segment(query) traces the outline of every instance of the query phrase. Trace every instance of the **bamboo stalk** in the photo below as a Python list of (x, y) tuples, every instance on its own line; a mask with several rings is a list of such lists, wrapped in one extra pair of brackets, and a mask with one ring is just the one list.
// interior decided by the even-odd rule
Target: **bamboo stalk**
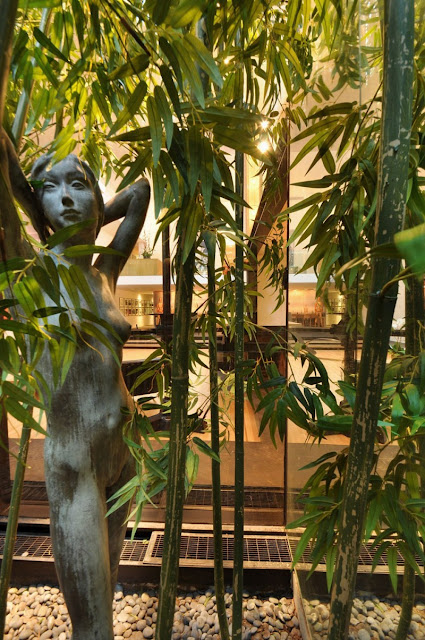
[(31, 430), (28, 426), (23, 425), (20, 441), (19, 452), (12, 491), (10, 503), (3, 555), (0, 571), (0, 629), (2, 634), (5, 626), (5, 622), (7, 605), (7, 597), (12, 567), (13, 557), (13, 551), (15, 543), (18, 523), (18, 518), (24, 480), (27, 457), (30, 440)]
[[(235, 275), (235, 296), (236, 300), (235, 317), (235, 488), (234, 521), (234, 550), (232, 636), (233, 640), (240, 640), (242, 636), (243, 553), (244, 537), (244, 379), (243, 375), (244, 353), (244, 291), (243, 270), (244, 262), (243, 247), (236, 245)], [(236, 151), (236, 191), (243, 196), (244, 165), (244, 157), (242, 153)], [(243, 208), (240, 204), (235, 206), (235, 221), (241, 237), (243, 232)]]
[(0, 124), (3, 120), (4, 110), (5, 105), (8, 79), (9, 74), (12, 49), (13, 34), (18, 4), (18, 0), (2, 0), (1, 9), (0, 32)]
[[(223, 559), (222, 512), (220, 462), (211, 459), (212, 471), (213, 524), (214, 544), (214, 576), (216, 603), (221, 636), (221, 640), (229, 640), (229, 631), (224, 597), (225, 593)], [(211, 449), (220, 457), (218, 378), (217, 351), (217, 333), (216, 320), (217, 312), (215, 296), (215, 243), (213, 251), (208, 254), (208, 291), (209, 301), (208, 305), (209, 327), (209, 354), (211, 437)]]
[[(5, 544), (0, 572), (0, 628), (2, 637), (4, 631), (7, 603), (7, 596), (12, 566), (13, 550), (16, 536), (19, 508), (22, 491), (27, 455), (30, 437), (30, 429), (23, 424), (20, 443), (20, 450), (11, 497)], [(12, 50), (13, 34), (18, 4), (18, 0), (5, 0), (2, 4), (2, 18), (0, 22), (0, 123), (2, 123), (6, 99), (7, 86)], [(5, 219), (10, 219), (4, 215), (4, 208), (9, 209), (14, 207), (6, 180), (6, 163), (3, 148), (0, 154), (0, 217), (0, 223), (2, 227)], [(6, 248), (4, 244), (4, 227), (2, 229), (1, 237), (2, 251), (2, 260), (6, 259)], [(8, 247), (8, 252), (12, 251), (17, 247)], [(2, 419), (6, 419), (5, 412)]]
[[(328, 640), (342, 640), (347, 637), (357, 571), (358, 557), (364, 529), (364, 521), (382, 386), (394, 309), (397, 296), (397, 285), (393, 286), (382, 295), (382, 288), (399, 272), (399, 259), (375, 259), (372, 265), (372, 281), (357, 388), (352, 431), (339, 528), (337, 554), (331, 596), (331, 612)], [(408, 157), (410, 144), (414, 21), (414, 0), (386, 0), (384, 12), (384, 65), (383, 106), (376, 232), (376, 244), (380, 245), (391, 240), (396, 232), (402, 230), (407, 190)]]
[[(20, 143), (23, 135), (30, 102), (34, 81), (32, 81), (28, 89), (24, 86), (21, 94), (19, 98), (14, 119), (12, 126), (12, 133), (15, 140), (16, 149), (19, 149)], [(46, 33), (50, 20), (52, 12), (52, 8), (44, 8), (42, 11), (39, 27), (40, 31)], [(35, 58), (31, 58), (30, 63), (34, 68), (36, 66), (36, 62)], [(39, 48), (41, 45), (37, 42), (35, 46)]]
[(186, 236), (183, 232), (179, 239), (176, 259), (178, 267), (176, 289), (175, 311), (173, 329), (173, 341), (171, 375), (171, 423), (169, 449), (169, 464), (165, 521), (166, 525), (164, 535), (164, 553), (162, 562), (156, 640), (169, 640), (172, 632), (179, 567), (179, 557), (183, 508), (185, 493), (184, 487), (185, 473), (189, 376), (189, 344), (191, 320), (191, 310), (194, 278), (195, 252), (193, 247), (186, 261), (182, 264), (182, 252)]
[(405, 562), (403, 582), (402, 605), (399, 622), (396, 633), (395, 640), (405, 640), (408, 632), (411, 621), (414, 602), (415, 590), (415, 571), (409, 563)]

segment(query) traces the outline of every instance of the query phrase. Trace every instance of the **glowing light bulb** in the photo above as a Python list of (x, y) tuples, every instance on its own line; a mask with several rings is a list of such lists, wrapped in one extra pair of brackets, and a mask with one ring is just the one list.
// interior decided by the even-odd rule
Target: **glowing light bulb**
[(261, 153), (266, 153), (270, 148), (270, 143), (266, 140), (261, 140), (257, 145), (257, 147)]
[(224, 64), (228, 65), (230, 63), (231, 59), (231, 57), (226, 57), (224, 60)]
[(264, 131), (265, 130), (269, 127), (269, 122), (267, 120), (263, 120), (261, 123), (261, 127)]

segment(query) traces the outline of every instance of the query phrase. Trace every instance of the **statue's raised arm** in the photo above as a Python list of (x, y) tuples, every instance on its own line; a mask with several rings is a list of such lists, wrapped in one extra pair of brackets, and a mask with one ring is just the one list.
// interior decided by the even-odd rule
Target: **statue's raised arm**
[(2, 127), (0, 127), (0, 165), (3, 171), (0, 177), (3, 195), (1, 206), (1, 224), (4, 235), (5, 252), (8, 259), (17, 255), (30, 256), (30, 249), (22, 234), (22, 224), (13, 203), (13, 195), (25, 212), (39, 235), (42, 242), (47, 239), (41, 234), (43, 216), (41, 204), (24, 175), (20, 166), (13, 144)]

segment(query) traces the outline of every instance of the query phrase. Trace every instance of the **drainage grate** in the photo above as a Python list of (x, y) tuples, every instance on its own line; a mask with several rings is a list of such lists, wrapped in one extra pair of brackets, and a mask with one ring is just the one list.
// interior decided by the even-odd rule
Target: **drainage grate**
[[(289, 569), (291, 565), (291, 559), (287, 536), (274, 537), (270, 536), (251, 536), (247, 535), (244, 539), (244, 567), (249, 568)], [(213, 534), (206, 534), (187, 533), (181, 535), (180, 554), (180, 566), (212, 567), (214, 558), (214, 541)], [(145, 563), (157, 565), (162, 563), (164, 535), (160, 532), (152, 532), (145, 558)], [(231, 569), (233, 565), (233, 552), (234, 546), (233, 535), (223, 534), (223, 552), (224, 566)]]
[(123, 547), (121, 552), (120, 563), (142, 563), (146, 555), (148, 544), (148, 540), (138, 541), (124, 540)]
[[(246, 487), (244, 493), (244, 504), (245, 508), (276, 509), (283, 509), (284, 505), (284, 496), (282, 487), (273, 487), (266, 489), (261, 489), (254, 487)], [(199, 485), (194, 487), (189, 494), (185, 502), (185, 506), (212, 506), (212, 487)], [(222, 507), (234, 507), (234, 488), (224, 486), (221, 491)]]
[[(22, 535), (17, 535), (13, 556), (20, 559), (24, 558), (37, 559), (43, 558), (45, 560), (53, 559), (51, 540), (49, 536)], [(124, 564), (127, 563), (133, 564), (143, 562), (148, 545), (148, 541), (134, 540), (136, 541), (124, 540), (120, 562)], [(5, 535), (0, 533), (0, 557), (2, 556), (5, 542)]]
[[(372, 550), (373, 540), (367, 543), (362, 545), (360, 551), (357, 573), (371, 573), (375, 549)], [(311, 554), (312, 548), (309, 542), (297, 565), (298, 568), (308, 570), (311, 566)], [(385, 551), (381, 556), (373, 573), (388, 573), (388, 563), (387, 554)], [(288, 537), (292, 558), (295, 553), (300, 537), (295, 533)], [(403, 574), (405, 562), (401, 554), (397, 552), (397, 573)], [(318, 571), (326, 571), (326, 560), (324, 556), (316, 569)], [(420, 567), (423, 564), (417, 555), (416, 561)]]
[[(52, 554), (51, 539), (47, 536), (26, 536), (18, 535), (15, 544), (13, 556), (19, 558), (25, 557), (49, 559), (53, 557)], [(0, 535), (0, 554), (3, 554), (5, 539), (5, 535)]]

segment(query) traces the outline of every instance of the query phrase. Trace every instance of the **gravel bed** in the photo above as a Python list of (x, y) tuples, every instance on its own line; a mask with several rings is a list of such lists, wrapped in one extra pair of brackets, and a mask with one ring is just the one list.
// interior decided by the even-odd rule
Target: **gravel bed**
[[(354, 598), (349, 631), (348, 640), (393, 640), (396, 634), (401, 608), (399, 601), (389, 597), (385, 598), (378, 598), (375, 594), (365, 593)], [(306, 615), (311, 631), (312, 640), (324, 640), (327, 636), (327, 632), (329, 624), (329, 601), (315, 599), (313, 600), (304, 600), (304, 606)], [(425, 603), (418, 600), (414, 607), (408, 636), (408, 640), (425, 640)]]
[[(43, 585), (9, 589), (5, 632), (4, 640), (47, 640), (51, 639), (64, 640), (71, 638), (70, 622), (63, 596), (57, 587)], [(294, 604), (292, 598), (259, 596), (244, 592), (243, 640), (302, 640)], [(187, 592), (179, 592), (176, 603), (172, 640), (220, 640), (215, 594), (212, 588), (202, 592), (193, 588)], [(147, 640), (154, 639), (158, 605), (157, 591), (150, 589), (138, 593), (125, 591), (119, 586), (114, 594), (114, 640)], [(226, 592), (225, 598), (229, 623), (231, 626), (231, 593)]]

